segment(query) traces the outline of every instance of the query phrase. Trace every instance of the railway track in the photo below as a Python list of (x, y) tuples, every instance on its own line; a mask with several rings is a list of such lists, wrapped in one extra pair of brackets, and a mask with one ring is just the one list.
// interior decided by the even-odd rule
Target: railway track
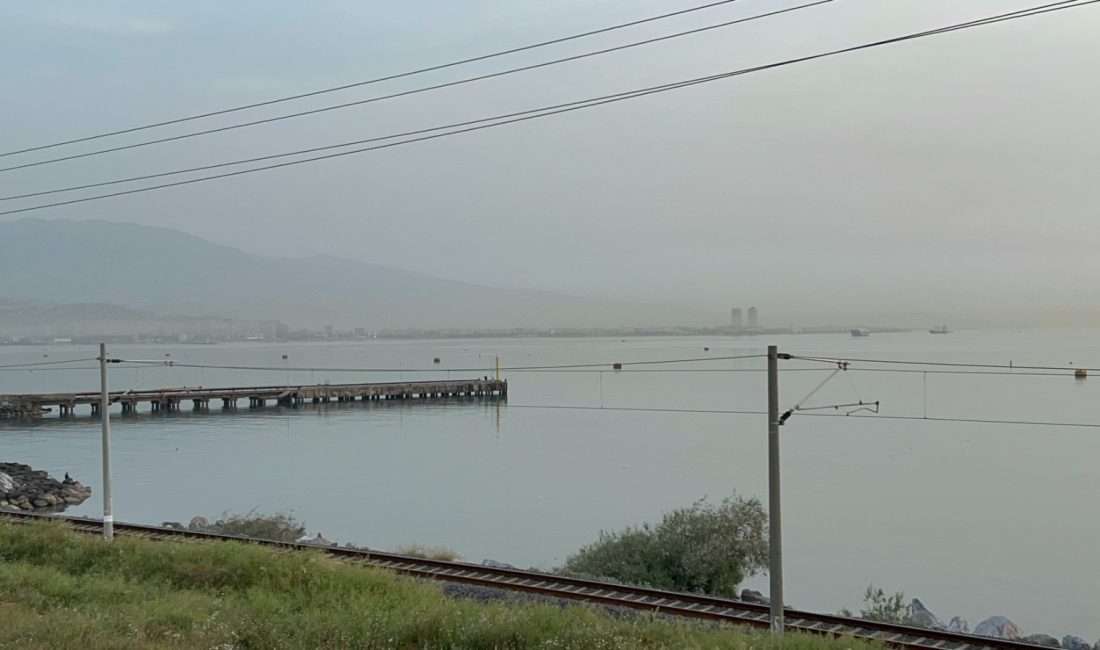
[[(115, 534), (162, 540), (215, 541), (234, 541), (295, 550), (319, 549), (331, 556), (350, 562), (388, 569), (406, 575), (441, 581), (459, 583), (633, 609), (762, 629), (770, 628), (768, 606), (744, 601), (615, 584), (522, 570), (425, 559), (380, 552), (250, 539), (235, 536), (120, 523), (114, 523)], [(1022, 642), (867, 621), (859, 619), (800, 611), (788, 608), (785, 613), (786, 629), (791, 631), (878, 640), (894, 647), (945, 650), (1033, 650), (1040, 647)], [(21, 522), (59, 519), (81, 533), (102, 534), (102, 523), (95, 519), (0, 511), (0, 521)]]

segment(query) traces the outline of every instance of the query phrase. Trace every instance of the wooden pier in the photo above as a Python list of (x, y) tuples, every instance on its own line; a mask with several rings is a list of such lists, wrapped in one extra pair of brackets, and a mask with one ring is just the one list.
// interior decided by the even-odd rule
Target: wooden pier
[[(148, 404), (150, 412), (159, 413), (178, 412), (188, 404), (193, 411), (209, 411), (211, 402), (220, 402), (221, 411), (235, 411), (240, 401), (247, 399), (249, 408), (260, 408), (272, 403), (289, 407), (312, 403), (395, 400), (429, 400), (456, 397), (507, 397), (508, 380), (482, 379), (412, 382), (263, 386), (214, 388), (186, 387), (110, 393), (111, 404), (119, 404), (123, 415), (135, 413), (141, 404)], [(55, 409), (61, 417), (73, 416), (79, 407), (87, 407), (93, 416), (99, 416), (101, 405), (100, 392), (0, 395), (0, 417), (38, 417)]]

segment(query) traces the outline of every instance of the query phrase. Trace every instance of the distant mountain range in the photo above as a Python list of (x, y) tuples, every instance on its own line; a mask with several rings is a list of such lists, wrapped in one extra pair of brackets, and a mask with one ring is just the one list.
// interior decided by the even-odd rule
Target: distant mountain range
[(340, 327), (411, 329), (462, 328), (554, 327), (580, 326), (601, 327), (694, 324), (711, 324), (717, 317), (666, 305), (646, 305), (572, 296), (545, 291), (500, 289), (443, 279), (391, 267), (336, 257), (281, 258), (255, 255), (172, 229), (102, 221), (45, 220), (31, 218), (0, 224), (0, 295), (10, 299), (71, 303), (100, 303), (159, 313), (281, 320), (295, 327), (318, 327), (327, 323)]
[(155, 334), (161, 331), (187, 332), (210, 327), (210, 321), (221, 327), (221, 319), (203, 319), (174, 315), (164, 315), (107, 304), (91, 303), (58, 304), (34, 300), (0, 298), (0, 341), (20, 337), (46, 338), (91, 336), (100, 334), (127, 335)]

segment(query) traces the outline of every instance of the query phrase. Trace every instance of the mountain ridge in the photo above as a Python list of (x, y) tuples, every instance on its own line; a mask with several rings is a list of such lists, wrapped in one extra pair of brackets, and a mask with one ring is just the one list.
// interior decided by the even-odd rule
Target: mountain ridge
[(58, 303), (104, 303), (159, 313), (186, 311), (187, 316), (277, 319), (302, 328), (323, 326), (412, 329), (447, 328), (567, 327), (574, 326), (605, 327), (667, 325), (704, 321), (708, 316), (675, 306), (642, 304), (567, 295), (544, 290), (495, 288), (354, 259), (322, 254), (305, 257), (278, 257), (257, 255), (164, 226), (148, 226), (114, 221), (25, 218), (0, 225), (0, 277), (5, 279), (0, 294), (13, 298), (42, 300)]

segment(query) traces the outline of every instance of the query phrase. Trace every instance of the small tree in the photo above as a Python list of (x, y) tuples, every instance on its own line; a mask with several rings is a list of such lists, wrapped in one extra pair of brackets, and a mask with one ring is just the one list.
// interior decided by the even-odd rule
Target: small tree
[[(873, 621), (911, 625), (915, 624), (913, 618), (911, 605), (906, 603), (904, 594), (900, 592), (888, 596), (882, 589), (870, 584), (867, 588), (863, 599), (864, 605), (857, 618)], [(843, 609), (839, 612), (843, 616), (856, 617), (849, 609)]]
[(658, 525), (644, 524), (613, 533), (601, 532), (599, 539), (567, 559), (564, 570), (571, 573), (603, 577), (626, 583), (647, 585), (658, 588), (704, 593), (729, 597), (736, 596), (738, 587), (744, 578), (767, 569), (768, 553), (766, 533), (767, 517), (759, 500), (731, 495), (717, 505), (701, 500), (688, 507), (666, 513)]

